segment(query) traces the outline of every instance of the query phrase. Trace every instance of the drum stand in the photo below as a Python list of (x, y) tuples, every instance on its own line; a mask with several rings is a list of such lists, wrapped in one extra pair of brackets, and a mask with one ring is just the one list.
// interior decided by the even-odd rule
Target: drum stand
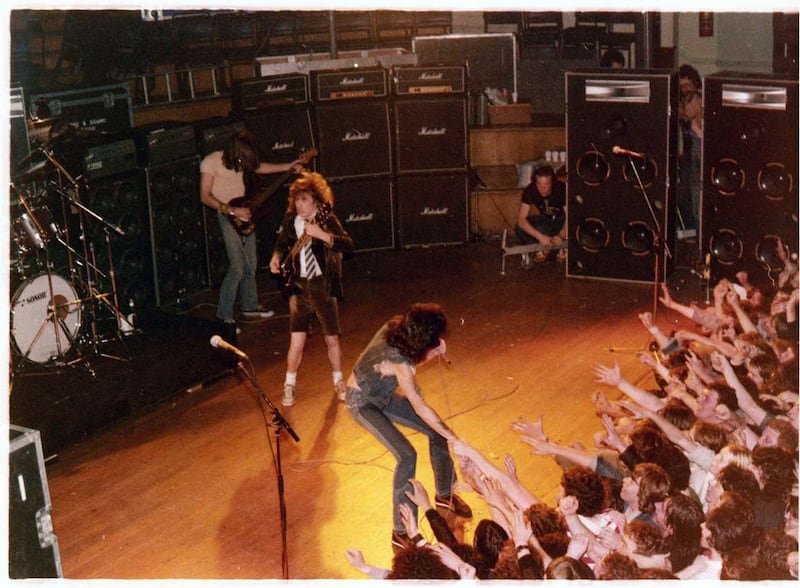
[(74, 338), (65, 320), (69, 313), (69, 309), (72, 305), (81, 304), (82, 300), (66, 300), (63, 295), (56, 293), (53, 281), (48, 245), (41, 237), (47, 234), (46, 229), (42, 227), (36, 215), (20, 191), (13, 186), (19, 201), (25, 210), (34, 225), (39, 239), (35, 240), (36, 247), (44, 250), (46, 263), (47, 287), (46, 293), (48, 297), (47, 314), (26, 349), (20, 349), (20, 361), (15, 365), (14, 373), (22, 369), (26, 361), (33, 361), (30, 356), (36, 345), (48, 329), (52, 327), (56, 348), (56, 355), (48, 359), (58, 365), (67, 365), (64, 359), (66, 352), (74, 343)]
[[(86, 295), (90, 320), (89, 341), (92, 355), (119, 361), (130, 361), (130, 357), (123, 357), (101, 352), (100, 347), (101, 339), (97, 328), (100, 304), (111, 313), (115, 323), (115, 338), (124, 343), (123, 334), (135, 331), (132, 321), (119, 310), (116, 278), (113, 262), (109, 229), (124, 236), (124, 231), (119, 227), (109, 222), (80, 201), (80, 184), (69, 176), (63, 167), (58, 166), (71, 182), (75, 191), (75, 197), (58, 187), (53, 188), (59, 194), (65, 207), (74, 206), (78, 211), (79, 226), (84, 253), (79, 253), (70, 247), (70, 275)], [(100, 270), (97, 263), (94, 247), (86, 237), (86, 217), (92, 218), (103, 225), (110, 273), (107, 274)], [(100, 278), (110, 279), (111, 293), (100, 293), (96, 286)], [(83, 277), (73, 266), (80, 260), (85, 270)], [(83, 361), (80, 357), (76, 362)], [(56, 163), (54, 158), (50, 160)]]
[[(50, 255), (47, 240), (36, 239), (36, 246), (44, 251), (49, 297), (46, 316), (27, 349), (19, 349), (21, 357), (16, 368), (21, 369), (33, 360), (31, 356), (34, 346), (52, 325), (56, 349), (53, 356), (45, 359), (52, 365), (61, 366), (82, 365), (94, 377), (95, 372), (89, 359), (91, 355), (119, 361), (130, 361), (129, 357), (122, 357), (101, 352), (97, 321), (101, 306), (110, 312), (115, 322), (115, 336), (123, 344), (123, 334), (130, 334), (135, 331), (132, 321), (119, 310), (116, 282), (109, 235), (109, 229), (124, 236), (124, 231), (84, 205), (80, 200), (81, 181), (74, 179), (48, 148), (43, 147), (39, 150), (58, 171), (58, 181), (51, 181), (50, 185), (61, 198), (65, 230), (63, 239), (56, 227), (54, 231), (54, 240), (66, 248), (70, 281), (83, 296), (75, 295), (76, 299), (70, 300), (55, 291)], [(87, 340), (91, 348), (90, 354), (82, 353), (71, 361), (66, 361), (66, 353), (76, 341), (80, 344), (85, 343), (82, 337), (72, 334), (65, 320), (70, 315), (70, 308), (86, 303), (89, 314), (90, 332)], [(110, 270), (108, 275), (98, 268), (93, 245), (88, 242), (85, 223), (89, 217), (103, 224)], [(70, 245), (69, 225), (67, 213), (71, 206), (78, 210), (80, 238), (83, 244), (81, 254)], [(39, 236), (47, 235), (46, 229), (41, 224), (21, 194), (17, 191), (20, 202), (34, 223)], [(101, 294), (95, 286), (100, 278), (109, 279), (112, 292)], [(63, 189), (64, 178), (70, 184), (73, 196)], [(82, 265), (84, 272), (77, 270)]]

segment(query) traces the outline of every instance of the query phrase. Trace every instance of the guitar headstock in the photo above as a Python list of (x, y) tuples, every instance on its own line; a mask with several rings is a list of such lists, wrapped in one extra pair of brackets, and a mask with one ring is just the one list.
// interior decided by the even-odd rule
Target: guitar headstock
[(312, 159), (318, 155), (318, 150), (315, 148), (312, 148), (302, 151), (297, 160), (304, 165), (307, 165)]

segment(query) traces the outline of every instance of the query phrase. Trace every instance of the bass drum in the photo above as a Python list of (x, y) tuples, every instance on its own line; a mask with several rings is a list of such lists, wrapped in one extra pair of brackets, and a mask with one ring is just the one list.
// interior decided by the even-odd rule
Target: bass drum
[[(11, 337), (15, 350), (22, 358), (35, 363), (46, 363), (63, 356), (72, 346), (81, 326), (81, 302), (71, 284), (59, 275), (45, 273), (27, 280), (20, 285), (13, 296), (11, 310)], [(52, 280), (52, 291), (50, 286)]]

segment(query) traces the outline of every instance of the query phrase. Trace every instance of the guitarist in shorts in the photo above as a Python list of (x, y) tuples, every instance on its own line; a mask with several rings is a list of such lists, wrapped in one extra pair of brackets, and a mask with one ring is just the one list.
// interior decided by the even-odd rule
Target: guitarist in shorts
[(283, 275), (284, 295), (289, 299), (290, 315), (290, 341), (282, 401), (283, 406), (292, 406), (295, 402), (296, 381), (311, 320), (316, 317), (319, 322), (326, 345), (331, 366), (334, 391), (340, 400), (344, 400), (346, 388), (342, 375), (338, 303), (342, 298), (341, 269), (342, 253), (353, 249), (353, 241), (333, 212), (333, 193), (325, 178), (318, 173), (305, 171), (290, 185), (287, 211), (281, 226), (270, 263), (271, 273)]
[(250, 131), (240, 131), (233, 136), (222, 150), (210, 153), (200, 163), (200, 196), (202, 203), (217, 211), (229, 264), (226, 274), (221, 284), (216, 316), (227, 324), (234, 324), (234, 304), (239, 290), (242, 315), (247, 318), (268, 318), (275, 313), (271, 310), (265, 310), (259, 303), (255, 276), (257, 267), (256, 233), (242, 234), (235, 229), (236, 223), (249, 223), (253, 211), (245, 206), (230, 206), (230, 202), (245, 197), (245, 174), (273, 174), (299, 168), (299, 161), (283, 164), (260, 162), (256, 139)]

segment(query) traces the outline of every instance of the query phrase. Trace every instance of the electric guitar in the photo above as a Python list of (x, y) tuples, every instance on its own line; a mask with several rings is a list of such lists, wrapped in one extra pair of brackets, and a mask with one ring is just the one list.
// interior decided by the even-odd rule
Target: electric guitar
[[(249, 221), (242, 221), (234, 216), (230, 215), (226, 217), (234, 228), (240, 235), (246, 236), (254, 233), (256, 221), (267, 213), (267, 208), (263, 206), (281, 187), (288, 178), (290, 176), (296, 172), (291, 168), (285, 172), (273, 183), (265, 188), (259, 189), (254, 193), (232, 199), (228, 204), (232, 207), (239, 207), (248, 208), (251, 212), (251, 216)], [(318, 153), (317, 149), (313, 148), (302, 152), (298, 159), (304, 166), (309, 163)]]
[[(295, 281), (299, 273), (299, 269), (297, 258), (303, 248), (313, 238), (305, 232), (295, 243), (291, 249), (282, 260), (280, 266), (280, 272), (283, 279), (281, 291), (286, 299), (290, 295)], [(314, 217), (309, 223), (321, 225), (325, 223), (332, 212), (332, 208), (329, 204), (325, 203), (320, 205)]]

